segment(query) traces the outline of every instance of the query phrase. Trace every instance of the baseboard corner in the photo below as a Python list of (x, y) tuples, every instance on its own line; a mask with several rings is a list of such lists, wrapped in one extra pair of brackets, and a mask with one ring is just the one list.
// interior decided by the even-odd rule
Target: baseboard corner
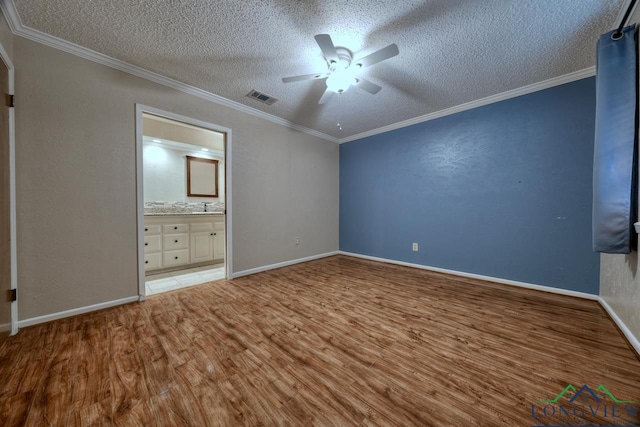
[(640, 358), (640, 341), (633, 333), (624, 322), (617, 314), (613, 308), (608, 304), (602, 296), (598, 297), (598, 301), (608, 315), (611, 319), (616, 325), (622, 333), (628, 342), (635, 351), (638, 357)]

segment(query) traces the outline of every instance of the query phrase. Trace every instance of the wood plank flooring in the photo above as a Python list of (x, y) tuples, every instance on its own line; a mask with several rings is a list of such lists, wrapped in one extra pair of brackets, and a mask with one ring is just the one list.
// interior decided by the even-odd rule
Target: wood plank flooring
[[(340, 256), (336, 256), (229, 281), (221, 281), (151, 297), (144, 301), (23, 329), (0, 349), (0, 426), (156, 425), (160, 426), (307, 425), (330, 426), (408, 425), (437, 426), (530, 426), (542, 421), (532, 418), (532, 404), (554, 397), (568, 385), (597, 387), (601, 383), (619, 399), (640, 402), (640, 362), (598, 303), (589, 301)], [(603, 425), (609, 421), (598, 414), (563, 418), (562, 426), (575, 422)]]

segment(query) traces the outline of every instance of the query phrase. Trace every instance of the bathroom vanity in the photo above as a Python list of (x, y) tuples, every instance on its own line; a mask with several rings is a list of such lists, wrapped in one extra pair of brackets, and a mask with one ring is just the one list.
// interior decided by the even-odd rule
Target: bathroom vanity
[(161, 270), (174, 268), (194, 264), (204, 264), (224, 261), (225, 245), (225, 214), (213, 213), (194, 213), (190, 214), (144, 214), (144, 253), (145, 271)]

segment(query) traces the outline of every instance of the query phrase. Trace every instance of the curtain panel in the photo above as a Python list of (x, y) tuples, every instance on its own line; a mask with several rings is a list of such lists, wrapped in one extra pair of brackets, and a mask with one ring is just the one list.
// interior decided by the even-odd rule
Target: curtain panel
[(637, 246), (637, 236), (632, 226), (637, 217), (637, 171), (638, 79), (637, 33), (635, 25), (623, 28), (622, 37), (616, 40), (613, 36), (615, 30), (601, 36), (597, 46), (596, 95), (596, 122), (593, 177), (593, 251), (618, 254), (628, 253)]

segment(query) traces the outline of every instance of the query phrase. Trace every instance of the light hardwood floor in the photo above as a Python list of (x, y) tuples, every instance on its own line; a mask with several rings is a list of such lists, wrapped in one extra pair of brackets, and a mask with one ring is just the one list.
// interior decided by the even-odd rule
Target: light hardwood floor
[[(228, 281), (221, 281), (151, 297), (144, 301), (23, 329), (0, 349), (0, 425), (160, 425), (164, 426), (249, 425), (339, 425), (532, 426), (531, 405), (542, 399), (551, 399), (568, 385), (604, 385), (620, 399), (640, 401), (640, 362), (616, 328), (596, 302), (345, 257), (336, 256)], [(606, 419), (595, 417), (592, 422), (604, 423)]]

